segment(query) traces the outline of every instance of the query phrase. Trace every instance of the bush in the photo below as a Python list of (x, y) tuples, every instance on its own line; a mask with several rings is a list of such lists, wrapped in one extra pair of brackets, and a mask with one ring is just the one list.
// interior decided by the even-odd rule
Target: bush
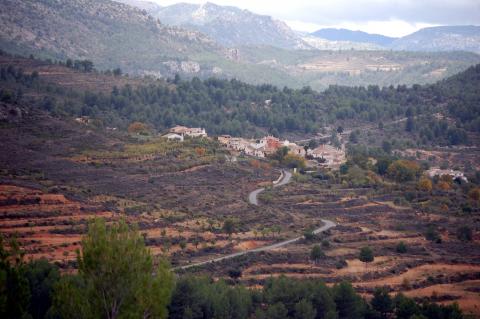
[(457, 229), (457, 238), (462, 241), (472, 241), (473, 239), (473, 234), (472, 229), (468, 226), (462, 226)]
[(420, 179), (417, 185), (417, 188), (421, 191), (427, 192), (431, 192), (433, 187), (432, 184), (431, 180), (425, 177), (424, 177)]
[(391, 164), (388, 168), (387, 173), (388, 176), (398, 182), (405, 182), (414, 180), (420, 173), (421, 169), (418, 163), (414, 161), (404, 160), (397, 160)]
[(395, 249), (397, 253), (402, 253), (400, 254), (406, 253), (408, 249), (406, 244), (402, 241), (401, 242), (397, 244), (396, 249)]
[(437, 230), (436, 230), (434, 226), (429, 226), (426, 231), (425, 234), (425, 238), (430, 241), (437, 243), (441, 243), (441, 238)]
[(314, 240), (316, 237), (316, 236), (313, 232), (313, 230), (307, 230), (304, 232), (304, 236), (305, 240), (310, 241)]

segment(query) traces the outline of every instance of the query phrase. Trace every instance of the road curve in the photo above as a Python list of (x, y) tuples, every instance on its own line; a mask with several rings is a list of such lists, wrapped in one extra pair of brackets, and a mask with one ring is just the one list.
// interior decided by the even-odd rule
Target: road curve
[[(283, 170), (279, 179), (278, 183), (274, 184), (273, 187), (279, 187), (285, 185), (290, 182), (292, 175), (289, 171)], [(254, 205), (258, 205), (258, 196), (261, 192), (265, 191), (265, 188), (260, 188), (253, 191), (249, 194), (248, 199), (249, 203)]]
[[(273, 244), (239, 252), (230, 254), (200, 262), (183, 266), (176, 267), (174, 270), (184, 270), (190, 268), (201, 266), (212, 263), (218, 262), (229, 259), (249, 254), (250, 253), (254, 253), (271, 250), (285, 246), (302, 240), (305, 236), (301, 236), (279, 242)], [(325, 219), (321, 219), (323, 225), (312, 232), (315, 234), (319, 234), (328, 230), (336, 226), (334, 222)], [(283, 170), (280, 181), (272, 187), (279, 187), (285, 185), (290, 182), (292, 175), (289, 171)], [(255, 190), (250, 193), (248, 199), (250, 204), (258, 205), (258, 194), (264, 191), (266, 188), (260, 188)]]

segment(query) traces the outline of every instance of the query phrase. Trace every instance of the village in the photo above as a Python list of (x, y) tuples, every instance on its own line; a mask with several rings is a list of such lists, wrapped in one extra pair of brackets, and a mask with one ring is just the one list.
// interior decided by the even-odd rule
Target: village
[[(340, 165), (346, 162), (346, 156), (344, 146), (337, 148), (328, 144), (322, 144), (312, 149), (307, 146), (302, 146), (287, 140), (281, 140), (278, 138), (270, 135), (257, 139), (250, 139), (237, 137), (233, 137), (229, 135), (221, 135), (216, 138), (218, 142), (227, 148), (233, 155), (243, 155), (261, 158), (265, 158), (273, 154), (279, 149), (285, 147), (289, 150), (289, 153), (305, 158), (308, 162), (310, 166), (321, 166), (333, 169), (338, 169)], [(173, 140), (184, 141), (184, 137), (192, 137), (209, 138), (205, 128), (191, 128), (183, 126), (176, 126), (168, 130), (170, 132), (162, 136), (168, 139)]]

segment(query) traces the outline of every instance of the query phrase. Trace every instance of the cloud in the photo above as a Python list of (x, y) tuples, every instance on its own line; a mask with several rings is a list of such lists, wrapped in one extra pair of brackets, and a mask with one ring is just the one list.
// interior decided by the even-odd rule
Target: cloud
[(354, 1), (340, 0), (332, 0), (314, 1), (301, 0), (295, 1), (296, 5), (291, 7), (287, 12), (278, 11), (282, 19), (297, 20), (320, 24), (327, 24), (347, 22), (355, 22), (378, 21), (399, 20), (414, 23), (443, 24), (449, 25), (458, 24), (480, 24), (480, 1), (476, 0), (405, 0), (401, 1), (397, 0), (390, 1), (382, 0), (358, 0)]

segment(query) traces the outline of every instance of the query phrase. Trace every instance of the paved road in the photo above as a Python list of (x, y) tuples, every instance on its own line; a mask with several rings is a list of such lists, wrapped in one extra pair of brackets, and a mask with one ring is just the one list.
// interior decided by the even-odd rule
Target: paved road
[[(281, 178), (279, 182), (273, 185), (273, 187), (279, 187), (285, 185), (290, 182), (292, 175), (289, 171), (283, 170), (280, 177)], [(254, 205), (258, 205), (258, 195), (266, 189), (264, 188), (260, 188), (255, 190), (250, 193), (248, 199), (249, 203)]]
[[(250, 253), (254, 253), (271, 250), (285, 246), (296, 242), (302, 240), (305, 236), (300, 236), (294, 238), (283, 241), (269, 245), (256, 248), (240, 252), (234, 253), (211, 259), (205, 261), (187, 265), (174, 268), (174, 270), (184, 270), (189, 268), (196, 267), (225, 260), (249, 254)], [(321, 219), (323, 226), (314, 230), (313, 233), (318, 234), (326, 231), (336, 226), (334, 222), (325, 219)], [(272, 187), (279, 187), (285, 185), (290, 182), (292, 175), (289, 171), (283, 170), (280, 181)], [(265, 190), (265, 188), (260, 188), (250, 193), (248, 198), (250, 203), (254, 205), (258, 205), (258, 200), (257, 198), (258, 194)]]
[[(257, 248), (235, 253), (230, 254), (220, 257), (197, 263), (179, 267), (173, 269), (176, 270), (182, 269), (182, 270), (190, 268), (204, 265), (221, 261), (249, 254), (250, 253), (255, 253), (259, 252), (266, 251), (282, 247), (296, 242), (302, 240), (305, 236), (301, 236), (273, 244)], [(336, 224), (329, 220), (322, 219), (321, 221), (325, 224), (323, 226), (313, 231), (317, 234), (324, 232), (336, 226)]]

